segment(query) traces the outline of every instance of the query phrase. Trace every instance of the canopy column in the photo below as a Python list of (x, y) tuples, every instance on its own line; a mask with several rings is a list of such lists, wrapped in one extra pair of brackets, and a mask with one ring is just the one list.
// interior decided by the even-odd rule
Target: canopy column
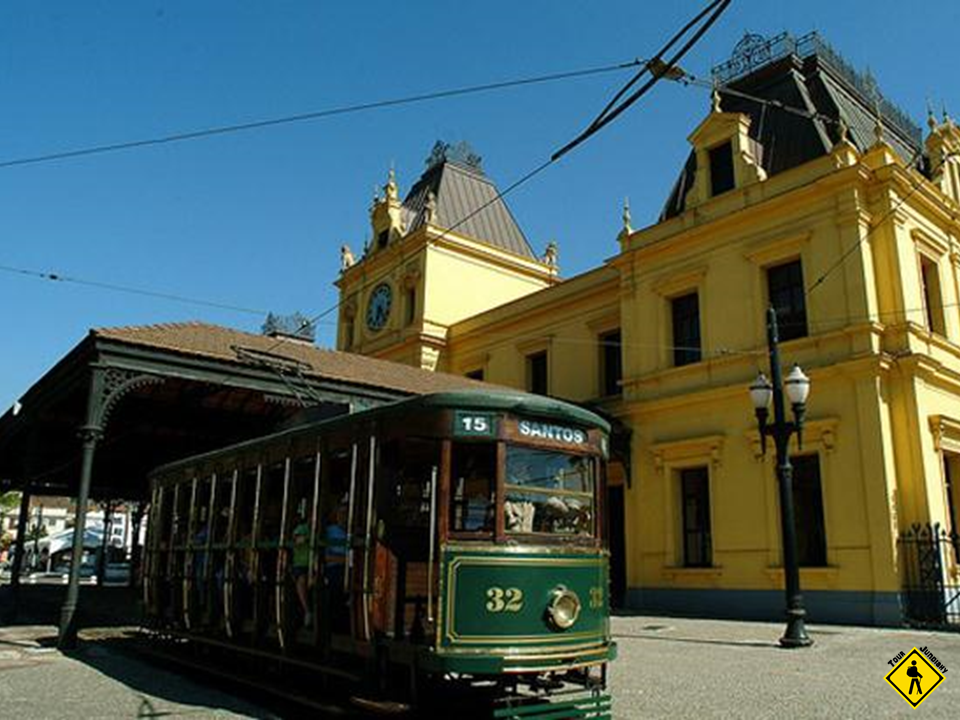
[(82, 444), (81, 478), (77, 497), (69, 578), (66, 597), (61, 610), (58, 645), (62, 649), (69, 649), (76, 646), (77, 636), (76, 614), (79, 596), (79, 580), (83, 554), (83, 546), (86, 528), (86, 515), (92, 478), (93, 461), (97, 444), (102, 434), (101, 420), (104, 414), (105, 404), (105, 381), (103, 369), (98, 364), (92, 364), (92, 372), (87, 407), (87, 422), (80, 429), (79, 434)]
[(17, 527), (17, 534), (14, 543), (14, 553), (11, 571), (11, 586), (16, 589), (20, 584), (20, 576), (22, 568), (29, 516), (29, 508), (31, 496), (29, 491), (25, 488), (21, 495)]
[(146, 373), (114, 367), (93, 361), (90, 366), (92, 372), (88, 398), (86, 423), (81, 427), (79, 433), (83, 448), (80, 484), (77, 499), (71, 565), (66, 597), (61, 612), (58, 647), (69, 648), (76, 646), (77, 624), (76, 614), (78, 606), (80, 565), (82, 561), (87, 507), (91, 487), (94, 456), (98, 442), (102, 436), (112, 409), (125, 394), (143, 385), (163, 383), (163, 378)]
[(61, 649), (75, 648), (77, 636), (76, 615), (79, 593), (79, 578), (83, 555), (83, 545), (85, 533), (86, 513), (92, 476), (93, 459), (97, 443), (101, 435), (100, 428), (86, 427), (81, 430), (83, 449), (80, 486), (77, 498), (69, 579), (66, 598), (62, 607), (59, 632), (58, 645)]

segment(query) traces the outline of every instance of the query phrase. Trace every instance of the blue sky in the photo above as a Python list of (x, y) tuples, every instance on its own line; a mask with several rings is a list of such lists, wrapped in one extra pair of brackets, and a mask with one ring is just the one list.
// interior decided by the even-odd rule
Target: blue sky
[[(600, 66), (647, 56), (704, 2), (515, 2), (218, 2), (33, 2), (6, 0), (0, 7), (0, 161), (507, 79)], [(359, 249), (369, 231), (367, 211), (375, 184), (382, 184), (393, 162), (403, 193), (423, 170), (423, 161), (436, 139), (470, 141), (484, 160), (485, 170), (502, 188), (522, 176), (582, 129), (628, 76), (626, 72), (468, 96), (156, 147), (26, 166), (0, 168), (0, 264), (204, 299), (261, 311), (313, 315), (334, 304), (339, 247), (344, 241)], [(706, 90), (663, 84), (599, 135), (509, 197), (508, 203), (536, 250), (556, 239), (564, 276), (590, 269), (615, 252), (623, 197), (630, 196), (635, 228), (653, 222), (687, 153), (686, 137), (709, 107)], [(960, 111), (957, 73), (952, 69), (960, 6), (947, 0), (929, 0), (904, 13), (900, 0), (778, 2), (737, 0), (683, 64), (692, 73), (707, 77), (711, 66), (726, 59), (743, 33), (820, 32), (857, 67), (872, 69), (886, 95), (922, 123), (928, 98)], [(0, 413), (94, 327), (202, 320), (259, 332), (262, 316), (41, 280), (0, 271)], [(333, 344), (333, 325), (319, 326), (319, 343)]]

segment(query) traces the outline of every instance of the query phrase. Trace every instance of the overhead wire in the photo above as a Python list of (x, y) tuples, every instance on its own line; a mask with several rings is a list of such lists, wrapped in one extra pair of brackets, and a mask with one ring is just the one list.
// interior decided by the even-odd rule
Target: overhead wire
[(4, 264), (0, 264), (0, 271), (49, 281), (90, 287), (122, 293), (149, 297), (237, 312), (262, 316), (266, 314), (265, 310), (258, 309), (172, 293), (152, 290), (128, 285), (123, 285), (87, 279), (55, 272), (42, 271)]
[[(670, 38), (651, 59), (643, 63), (642, 69), (616, 93), (614, 97), (588, 127), (571, 141), (555, 152), (545, 161), (502, 190), (498, 190), (492, 198), (464, 216), (429, 242), (437, 242), (478, 214), (538, 175), (611, 122), (650, 90), (660, 79), (671, 76), (678, 68), (677, 64), (725, 11), (732, 0), (713, 0), (707, 6)], [(703, 23), (675, 54), (666, 62), (662, 57), (694, 27), (701, 22)], [(631, 87), (648, 71), (651, 76), (642, 87), (618, 105), (616, 104), (627, 90)], [(342, 301), (338, 302), (303, 324), (307, 325), (339, 309)], [(271, 351), (286, 341), (282, 337), (267, 351)]]
[[(551, 160), (559, 159), (605, 127), (643, 96), (661, 79), (675, 77), (682, 72), (679, 68), (678, 63), (721, 16), (730, 4), (731, 0), (713, 0), (699, 13), (674, 34), (670, 39), (613, 98), (587, 128), (551, 156)], [(700, 25), (676, 53), (667, 60), (663, 59), (671, 48), (699, 24)], [(625, 99), (621, 100), (624, 94), (649, 71), (651, 77), (637, 90)]]
[[(638, 58), (630, 61), (594, 67), (437, 91), (416, 95), (357, 104), (244, 123), (217, 126), (193, 131), (183, 131), (164, 136), (74, 149), (65, 151), (5, 160), (0, 160), (0, 168), (5, 168), (170, 143), (325, 118), (340, 115), (477, 93), (589, 76), (623, 70), (643, 64), (644, 60)], [(88, 279), (51, 271), (44, 271), (0, 263), (0, 271), (56, 282), (66, 283), (190, 304), (263, 316), (268, 311), (259, 309), (155, 290)], [(318, 320), (330, 313), (325, 312), (317, 316)], [(529, 178), (523, 178), (516, 184), (521, 184)]]
[[(640, 65), (642, 70), (618, 92), (586, 130), (543, 162), (445, 229), (429, 242), (438, 242), (475, 216), (534, 178), (559, 159), (610, 123), (643, 96), (661, 79), (675, 76), (677, 64), (726, 10), (732, 0), (713, 0), (668, 41), (650, 61), (637, 60), (607, 66), (447, 90), (250, 122), (220, 126), (125, 142), (108, 144), (0, 161), (0, 169), (177, 142), (224, 134), (240, 132), (374, 109), (492, 90), (622, 70)], [(57, 273), (37, 271), (0, 264), (1, 270), (58, 282), (63, 282), (261, 315), (264, 311), (179, 295), (73, 277)], [(669, 60), (662, 59), (670, 49), (706, 18), (704, 22)], [(314, 325), (340, 307), (339, 302), (304, 322), (303, 325)], [(617, 105), (625, 93), (648, 71), (651, 76), (638, 90)], [(271, 352), (287, 341), (282, 336), (264, 352)]]
[[(623, 69), (643, 63), (637, 60), (629, 63), (458, 89), (366, 104), (234, 126), (228, 126), (174, 136), (168, 138), (72, 151), (80, 155), (146, 144), (184, 139), (209, 133), (226, 132), (387, 106), (455, 95)], [(196, 298), (89, 280), (53, 273), (36, 271), (0, 264), (0, 270), (52, 280), (259, 315), (266, 311)], [(679, 77), (668, 74), (669, 67), (661, 66), (656, 80), (665, 77), (683, 84), (704, 87), (803, 117), (841, 126), (840, 121), (818, 112), (791, 106), (778, 100), (758, 97), (726, 86), (717, 86), (684, 71)], [(520, 178), (489, 201), (463, 217), (431, 241), (438, 241), (479, 213), (540, 173), (563, 154), (558, 153)], [(806, 290), (807, 296), (821, 284), (890, 216), (896, 212), (923, 184), (917, 183), (885, 215)], [(901, 310), (878, 312), (860, 316), (840, 316), (807, 321), (808, 326), (821, 326), (857, 320), (871, 322), (885, 316), (898, 316), (925, 312), (926, 308), (907, 308)], [(698, 351), (717, 356), (744, 354), (758, 354), (759, 350), (704, 349), (660, 344), (632, 343), (628, 346), (686, 351)], [(619, 98), (647, 71), (654, 72), (655, 62), (676, 40), (676, 35), (652, 60), (644, 63), (644, 68), (619, 91), (597, 118), (602, 119)], [(49, 156), (0, 162), (0, 167), (10, 164), (23, 164), (55, 158)], [(341, 306), (339, 302), (309, 320), (310, 324), (316, 324)], [(554, 339), (564, 342), (591, 342), (599, 346), (604, 342), (553, 335)], [(712, 8), (721, 4), (718, 0), (709, 6), (696, 17), (701, 17)], [(598, 129), (596, 120), (585, 132), (592, 134)], [(907, 165), (912, 166), (919, 158), (919, 150)], [(284, 340), (280, 339), (266, 351), (275, 350)], [(954, 307), (958, 303), (944, 303), (937, 307)], [(565, 151), (573, 148), (565, 145)], [(688, 29), (693, 21), (683, 28)], [(513, 338), (524, 337), (513, 334)]]
[(0, 169), (28, 165), (179, 142), (317, 120), (336, 116), (485, 92), (620, 71), (644, 64), (644, 60), (638, 58), (630, 61), (595, 67), (430, 92), (404, 97), (380, 100), (252, 121), (177, 132), (166, 135), (127, 141), (90, 146), (32, 156), (0, 160)]

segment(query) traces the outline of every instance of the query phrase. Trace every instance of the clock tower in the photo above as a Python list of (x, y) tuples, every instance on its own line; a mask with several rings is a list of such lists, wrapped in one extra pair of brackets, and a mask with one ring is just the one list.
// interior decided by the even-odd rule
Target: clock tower
[(336, 283), (340, 292), (337, 349), (384, 358), (432, 370), (445, 370), (445, 347), (449, 325), (559, 282), (554, 253), (538, 258), (491, 180), (484, 174), (480, 159), (465, 142), (453, 146), (438, 141), (426, 162), (426, 169), (402, 200), (392, 168), (382, 194), (376, 194), (370, 211), (371, 231), (358, 258), (346, 244), (341, 248), (341, 275)]

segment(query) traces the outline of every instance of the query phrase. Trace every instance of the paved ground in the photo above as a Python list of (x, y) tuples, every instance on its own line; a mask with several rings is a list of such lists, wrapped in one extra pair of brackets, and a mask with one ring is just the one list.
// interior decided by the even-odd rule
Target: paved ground
[(57, 635), (53, 626), (20, 626), (0, 629), (0, 717), (21, 720), (53, 720), (81, 718), (85, 720), (143, 718), (274, 718), (272, 714), (220, 691), (196, 684), (177, 675), (94, 645), (87, 645), (70, 658), (49, 647)]
[[(960, 634), (823, 626), (809, 628), (815, 646), (801, 650), (782, 650), (775, 644), (783, 625), (651, 617), (613, 618), (620, 655), (612, 670), (615, 718), (871, 718), (919, 717), (926, 718), (960, 718)], [(948, 670), (938, 688), (915, 710), (883, 680), (892, 667), (886, 663), (900, 653), (927, 645)]]
[[(960, 634), (822, 626), (810, 628), (816, 645), (806, 650), (783, 651), (776, 644), (782, 625), (647, 617), (625, 617), (612, 620), (621, 655), (611, 671), (615, 718), (884, 718), (906, 717), (957, 718), (960, 712)], [(50, 626), (0, 627), (0, 717), (20, 720), (72, 718), (273, 718), (274, 714), (219, 690), (193, 683), (182, 677), (91, 643), (69, 658), (50, 648), (56, 629)], [(944, 681), (917, 710), (912, 709), (883, 679), (891, 667), (886, 663), (900, 652), (927, 645), (948, 668)]]

